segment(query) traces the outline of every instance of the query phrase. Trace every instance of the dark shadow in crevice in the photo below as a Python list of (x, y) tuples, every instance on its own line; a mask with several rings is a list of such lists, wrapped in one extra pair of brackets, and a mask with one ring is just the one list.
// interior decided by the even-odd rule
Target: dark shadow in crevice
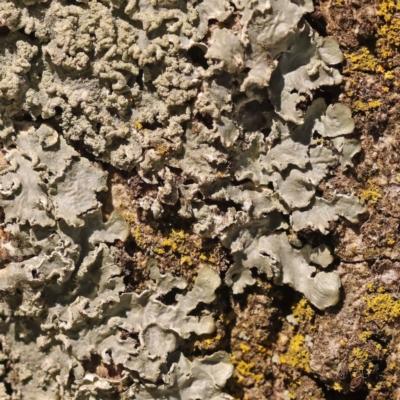
[(328, 36), (327, 27), (327, 23), (324, 17), (322, 12), (317, 8), (314, 12), (305, 14), (304, 18), (313, 29), (313, 30), (317, 31), (320, 35), (324, 37)]
[(205, 52), (198, 46), (192, 46), (187, 52), (188, 55), (195, 66), (198, 65), (202, 67), (206, 70), (209, 66), (206, 58), (205, 57)]
[(0, 29), (0, 38), (4, 38), (5, 37), (11, 32), (9, 28), (6, 26), (1, 26)]
[(177, 300), (176, 298), (178, 294), (185, 294), (186, 290), (177, 288), (173, 288), (172, 290), (165, 294), (160, 295), (156, 300), (157, 300), (164, 304), (164, 305), (171, 306), (176, 305), (178, 301)]

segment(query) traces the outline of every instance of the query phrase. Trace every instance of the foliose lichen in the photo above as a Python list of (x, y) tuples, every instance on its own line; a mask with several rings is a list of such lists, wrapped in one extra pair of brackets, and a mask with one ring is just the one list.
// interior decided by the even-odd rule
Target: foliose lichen
[[(334, 272), (321, 271), (333, 262), (329, 248), (303, 243), (296, 234), (308, 228), (326, 234), (331, 221), (343, 217), (354, 223), (364, 210), (353, 193), (339, 194), (328, 200), (317, 195), (318, 185), (328, 177), (331, 169), (341, 164), (342, 170), (352, 166), (352, 157), (361, 149), (355, 139), (347, 139), (355, 127), (349, 109), (341, 104), (326, 104), (322, 98), (313, 99), (316, 89), (341, 83), (341, 75), (334, 66), (344, 60), (337, 43), (314, 32), (302, 16), (313, 10), (312, 1), (251, 1), (111, 0), (53, 1), (17, 0), (0, 3), (1, 46), (0, 51), (0, 136), (4, 161), (0, 175), (0, 205), (4, 210), (4, 231), (10, 235), (5, 247), (11, 257), (0, 273), (0, 290), (4, 298), (1, 313), (5, 321), (2, 327), (3, 358), (19, 364), (18, 379), (10, 383), (16, 396), (30, 398), (99, 399), (117, 394), (126, 399), (221, 399), (230, 397), (221, 391), (233, 370), (229, 356), (222, 352), (189, 361), (180, 349), (180, 344), (191, 335), (211, 334), (215, 328), (212, 315), (191, 315), (199, 303), (212, 303), (221, 280), (218, 274), (206, 266), (199, 269), (193, 288), (188, 291), (185, 279), (160, 274), (153, 259), (148, 289), (140, 294), (126, 292), (121, 269), (113, 262), (114, 241), (125, 241), (130, 231), (123, 215), (115, 211), (105, 221), (97, 194), (107, 190), (107, 174), (98, 162), (138, 174), (147, 184), (158, 185), (157, 197), (142, 197), (139, 205), (160, 220), (167, 206), (176, 207), (178, 217), (194, 222), (193, 231), (202, 238), (218, 239), (232, 254), (234, 261), (224, 280), (236, 294), (255, 283), (254, 268), (278, 284), (292, 285), (320, 310), (338, 303), (340, 280)], [(159, 298), (175, 289), (183, 291), (172, 306), (163, 303)], [(160, 252), (173, 245), (169, 236), (159, 246)], [(306, 370), (309, 360), (304, 353), (302, 364)], [(191, 265), (188, 253), (182, 262)]]

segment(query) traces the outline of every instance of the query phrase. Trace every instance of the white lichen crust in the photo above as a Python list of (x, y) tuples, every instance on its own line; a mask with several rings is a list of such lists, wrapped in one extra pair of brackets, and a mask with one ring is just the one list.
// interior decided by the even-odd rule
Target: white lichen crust
[[(204, 358), (187, 359), (181, 350), (181, 343), (192, 335), (210, 334), (215, 328), (211, 315), (197, 317), (191, 314), (199, 303), (212, 303), (221, 281), (217, 273), (205, 266), (199, 270), (193, 289), (188, 292), (186, 280), (159, 273), (156, 265), (151, 264), (152, 278), (142, 294), (126, 293), (121, 269), (113, 263), (114, 241), (128, 238), (128, 225), (117, 211), (104, 222), (98, 194), (107, 190), (107, 174), (99, 162), (138, 175), (149, 185), (157, 185), (157, 198), (143, 197), (138, 204), (160, 219), (166, 206), (175, 208), (180, 218), (194, 221), (193, 231), (204, 238), (218, 238), (234, 258), (224, 280), (236, 295), (255, 282), (255, 269), (278, 284), (289, 284), (321, 310), (339, 302), (340, 279), (333, 271), (323, 271), (334, 261), (328, 247), (303, 243), (296, 233), (310, 229), (326, 234), (332, 221), (342, 217), (354, 223), (364, 210), (353, 193), (338, 194), (327, 200), (316, 195), (318, 186), (339, 164), (343, 170), (352, 167), (352, 158), (361, 149), (356, 139), (349, 137), (355, 127), (348, 108), (341, 104), (329, 104), (313, 96), (318, 88), (340, 84), (341, 76), (335, 65), (343, 60), (336, 41), (318, 36), (302, 17), (313, 10), (312, 1), (215, 0), (77, 0), (13, 0), (0, 3), (0, 136), (6, 165), (0, 170), (0, 205), (4, 211), (4, 229), (11, 237), (5, 245), (13, 260), (0, 271), (0, 291), (6, 302), (1, 305), (3, 358), (18, 365), (19, 384), (14, 385), (13, 399), (106, 399), (118, 392), (122, 399), (230, 399), (222, 390), (232, 371), (228, 355), (220, 352)], [(123, 371), (115, 380), (87, 372), (86, 363), (98, 356), (104, 365), (123, 366)], [(165, 305), (159, 298), (175, 289), (182, 290), (174, 305)]]

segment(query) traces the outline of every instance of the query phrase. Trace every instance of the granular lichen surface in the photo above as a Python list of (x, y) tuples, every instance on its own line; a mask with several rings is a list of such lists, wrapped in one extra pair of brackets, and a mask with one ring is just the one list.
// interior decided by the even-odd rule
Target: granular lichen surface
[[(12, 0), (0, 3), (0, 201), (1, 213), (0, 326), (0, 399), (195, 399), (213, 400), (235, 398), (252, 399), (323, 398), (322, 392), (346, 395), (362, 389), (388, 394), (393, 379), (376, 377), (389, 350), (388, 333), (378, 338), (379, 323), (392, 328), (400, 314), (397, 297), (390, 289), (391, 278), (360, 295), (358, 313), (360, 321), (353, 338), (337, 338), (321, 362), (322, 332), (327, 316), (347, 310), (346, 299), (352, 280), (340, 261), (363, 262), (374, 257), (390, 259), (396, 251), (397, 231), (396, 223), (370, 219), (363, 227), (380, 236), (369, 248), (351, 235), (372, 212), (385, 204), (388, 184), (372, 163), (354, 184), (364, 142), (359, 142), (358, 118), (372, 119), (387, 106), (377, 92), (363, 96), (360, 77), (379, 74), (382, 93), (390, 93), (398, 86), (396, 61), (398, 21), (396, 4), (380, 2), (377, 10), (376, 47), (348, 48), (319, 28), (313, 1), (255, 1), (107, 0), (65, 1)], [(339, 354), (349, 376), (342, 380), (328, 370), (329, 352)], [(362, 277), (363, 289), (372, 282)], [(339, 87), (345, 96), (333, 95)]]

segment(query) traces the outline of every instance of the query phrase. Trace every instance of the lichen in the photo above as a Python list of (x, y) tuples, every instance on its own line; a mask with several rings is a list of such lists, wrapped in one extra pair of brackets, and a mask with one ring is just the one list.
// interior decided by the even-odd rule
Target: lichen
[[(0, 51), (0, 138), (6, 164), (0, 172), (0, 205), (4, 211), (4, 229), (10, 237), (4, 245), (12, 259), (0, 272), (0, 290), (6, 305), (0, 309), (5, 358), (20, 365), (19, 380), (10, 384), (16, 397), (81, 399), (110, 398), (119, 394), (132, 399), (166, 398), (198, 398), (212, 400), (230, 397), (222, 391), (233, 370), (228, 354), (219, 352), (202, 357), (184, 354), (185, 345), (196, 335), (210, 341), (215, 327), (213, 314), (198, 305), (214, 303), (216, 289), (222, 284), (216, 251), (205, 250), (204, 241), (213, 241), (230, 253), (232, 262), (224, 273), (224, 283), (237, 295), (256, 282), (255, 273), (265, 274), (275, 285), (290, 285), (320, 310), (339, 302), (340, 278), (334, 271), (320, 271), (334, 261), (328, 245), (303, 242), (296, 236), (309, 229), (327, 235), (332, 221), (342, 217), (354, 223), (365, 210), (352, 192), (341, 193), (328, 200), (318, 195), (320, 183), (329, 179), (330, 170), (339, 164), (345, 169), (352, 167), (352, 157), (360, 150), (356, 138), (348, 139), (355, 127), (349, 107), (339, 103), (328, 104), (314, 93), (343, 81), (336, 66), (344, 60), (337, 42), (314, 31), (303, 15), (313, 11), (312, 1), (238, 2), (216, 1), (53, 1), (18, 0), (0, 3), (1, 46)], [(126, 200), (125, 207), (116, 207), (107, 196), (109, 185), (107, 170), (121, 172), (128, 182), (135, 177), (152, 189)], [(282, 361), (309, 372), (309, 358), (302, 334), (295, 335)], [(378, 67), (374, 56), (366, 51), (349, 57), (355, 70), (370, 71)], [(130, 233), (129, 243), (141, 254), (129, 255), (132, 265), (123, 269), (116, 260)], [(235, 364), (240, 374), (260, 382), (263, 378), (253, 363), (242, 360)], [(137, 293), (126, 283), (138, 264), (149, 272)], [(311, 318), (310, 308), (301, 302), (294, 318)], [(191, 270), (191, 279), (184, 279), (180, 270)], [(378, 194), (364, 194), (372, 203)], [(368, 107), (376, 109), (379, 104), (372, 100)], [(387, 44), (394, 45), (394, 39), (388, 34)], [(388, 68), (386, 81), (394, 81)], [(178, 219), (184, 229), (174, 227)]]
[(262, 374), (257, 374), (252, 371), (255, 367), (255, 363), (253, 362), (246, 362), (243, 360), (237, 361), (235, 356), (232, 356), (231, 359), (232, 363), (235, 367), (238, 372), (241, 376), (240, 381), (244, 378), (252, 378), (254, 381), (256, 386), (264, 379), (264, 375)]
[[(58, 2), (44, 3), (41, 13), (35, 15), (29, 24), (24, 17), (6, 23), (12, 32), (6, 37), (4, 49), (4, 69), (14, 77), (8, 80), (8, 101), (14, 101), (14, 109), (26, 110), (32, 119), (57, 120), (63, 136), (71, 142), (78, 142), (97, 159), (127, 171), (135, 168), (145, 182), (159, 186), (156, 198), (148, 197), (141, 199), (141, 206), (159, 219), (167, 206), (180, 206), (178, 212), (181, 217), (195, 219), (194, 232), (200, 236), (218, 238), (229, 249), (235, 251), (240, 248), (237, 238), (250, 233), (254, 239), (273, 234), (275, 230), (284, 228), (282, 218), (293, 210), (306, 208), (313, 200), (318, 185), (339, 156), (313, 139), (315, 131), (325, 138), (339, 138), (352, 133), (354, 126), (349, 109), (341, 104), (326, 105), (322, 99), (314, 100), (304, 115), (296, 106), (320, 87), (341, 83), (340, 73), (333, 66), (343, 59), (337, 43), (330, 38), (320, 37), (301, 17), (313, 8), (310, 0), (301, 5), (286, 1), (274, 3), (267, 19), (265, 7), (260, 4), (240, 6), (238, 31), (219, 26), (207, 35), (209, 20), (225, 21), (235, 13), (233, 7), (189, 2), (184, 13), (178, 3), (166, 7), (164, 3), (148, 6), (130, 4), (117, 15), (103, 3), (89, 1), (86, 7)], [(248, 274), (253, 266), (241, 264), (231, 270), (228, 281), (238, 293), (254, 281)], [(149, 246), (140, 227), (136, 226), (133, 234), (139, 247), (160, 255), (167, 251), (165, 244)], [(2, 137), (11, 141), (14, 128), (4, 110)], [(191, 255), (180, 251), (181, 264), (194, 265)], [(271, 103), (266, 113), (254, 111), (254, 105)], [(18, 5), (8, 3), (3, 12), (19, 13)], [(302, 290), (287, 273), (285, 283)], [(34, 45), (19, 32), (29, 29)], [(191, 57), (195, 49), (202, 54), (202, 62)], [(237, 208), (221, 206), (224, 201), (237, 204)], [(24, 58), (24, 68), (17, 65), (17, 57)], [(43, 51), (43, 58), (37, 57), (37, 44)], [(270, 90), (260, 97), (259, 90), (266, 87)], [(240, 81), (239, 87), (233, 83), (235, 75)], [(236, 185), (246, 179), (252, 184)], [(260, 229), (263, 220), (269, 228)], [(269, 138), (264, 135), (265, 128), (270, 132)], [(17, 90), (27, 85), (25, 92)], [(281, 27), (275, 30), (277, 20)], [(18, 54), (10, 58), (6, 54)]]
[[(345, 53), (345, 57), (348, 61), (347, 67), (344, 71), (345, 74), (351, 76), (349, 82), (353, 83), (353, 90), (347, 92), (348, 97), (355, 97), (355, 91), (362, 92), (362, 88), (364, 79), (354, 79), (353, 76), (357, 77), (357, 74), (371, 74), (376, 73), (381, 74), (387, 85), (382, 85), (382, 91), (385, 93), (398, 86), (394, 66), (397, 64), (394, 58), (400, 46), (399, 36), (400, 30), (400, 19), (398, 15), (400, 9), (399, 2), (387, 0), (378, 1), (376, 13), (377, 18), (373, 25), (373, 31), (376, 29), (374, 46), (367, 47), (363, 46), (355, 52)], [(368, 113), (381, 106), (380, 99), (372, 100), (364, 101), (363, 98), (357, 98), (352, 104), (352, 109), (356, 112), (363, 112)]]
[(370, 180), (367, 181), (369, 187), (361, 192), (363, 198), (369, 202), (371, 204), (376, 204), (382, 197), (382, 195), (377, 185), (376, 185)]
[(345, 57), (352, 63), (351, 69), (356, 70), (367, 72), (375, 72), (378, 66), (378, 59), (372, 54), (370, 52), (366, 47), (362, 47), (361, 50), (356, 53), (345, 53)]
[(381, 101), (379, 100), (370, 101), (367, 103), (365, 103), (361, 100), (357, 100), (353, 102), (352, 107), (354, 111), (362, 111), (366, 113), (367, 113), (371, 110), (378, 108), (381, 106)]
[(365, 297), (366, 308), (364, 313), (368, 321), (374, 321), (391, 322), (400, 316), (400, 301), (396, 299), (389, 293), (382, 293), (378, 294), (371, 294)]
[(292, 307), (292, 314), (294, 318), (295, 318), (297, 322), (302, 321), (306, 321), (311, 322), (313, 319), (315, 314), (313, 310), (308, 303), (306, 299), (301, 299), (297, 304), (297, 305)]
[(393, 48), (400, 46), (400, 41), (399, 37), (400, 31), (400, 20), (398, 16), (398, 12), (400, 11), (400, 7), (399, 3), (395, 1), (390, 1), (384, 0), (379, 2), (379, 6), (378, 8), (377, 15), (381, 18), (382, 22), (379, 27), (377, 32), (378, 40), (377, 44), (382, 58), (386, 59), (391, 57), (394, 55)]
[(394, 246), (396, 242), (396, 237), (394, 233), (388, 233), (386, 236), (386, 242), (388, 246)]
[(310, 361), (310, 354), (308, 350), (305, 345), (305, 337), (300, 334), (296, 334), (291, 340), (288, 349), (285, 354), (280, 355), (280, 362), (287, 364), (304, 371), (308, 373), (311, 371), (309, 363)]
[(334, 385), (333, 383), (332, 389), (336, 391), (341, 392), (343, 391), (343, 387), (341, 383), (339, 382), (334, 382)]

